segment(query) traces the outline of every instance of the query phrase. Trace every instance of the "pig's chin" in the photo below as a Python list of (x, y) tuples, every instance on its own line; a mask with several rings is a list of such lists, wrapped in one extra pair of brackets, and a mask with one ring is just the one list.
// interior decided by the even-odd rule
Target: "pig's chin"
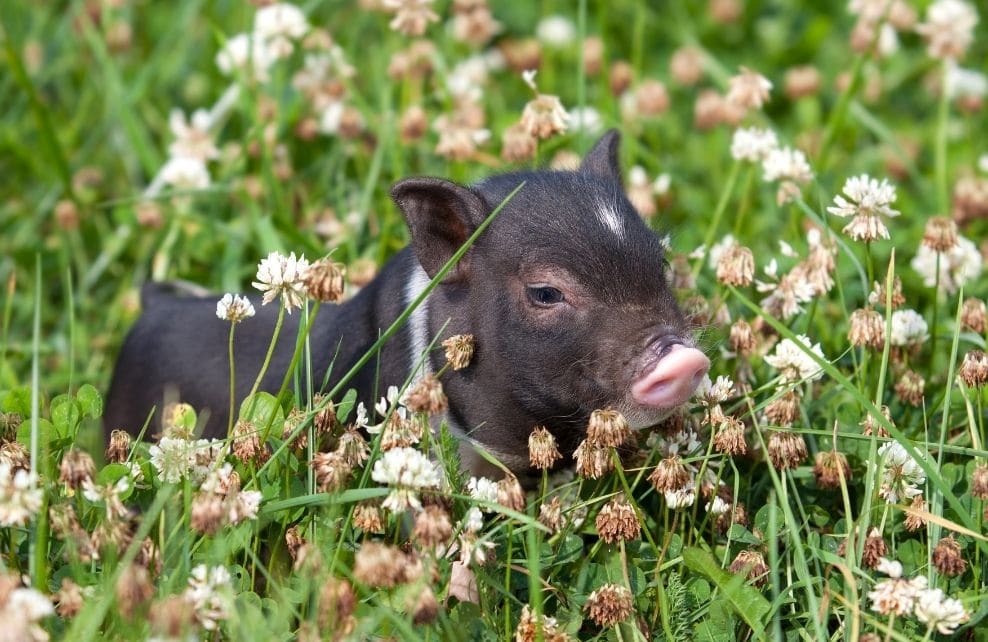
[(665, 408), (659, 409), (646, 407), (636, 404), (627, 404), (620, 411), (628, 423), (631, 429), (637, 431), (652, 427), (668, 418), (677, 408)]

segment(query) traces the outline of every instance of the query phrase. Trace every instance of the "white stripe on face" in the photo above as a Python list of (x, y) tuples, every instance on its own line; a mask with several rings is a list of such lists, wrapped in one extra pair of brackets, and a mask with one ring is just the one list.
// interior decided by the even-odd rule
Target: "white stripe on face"
[(596, 211), (597, 217), (602, 224), (619, 238), (624, 238), (624, 230), (622, 218), (619, 212), (613, 205), (607, 204), (602, 201), (598, 201)]

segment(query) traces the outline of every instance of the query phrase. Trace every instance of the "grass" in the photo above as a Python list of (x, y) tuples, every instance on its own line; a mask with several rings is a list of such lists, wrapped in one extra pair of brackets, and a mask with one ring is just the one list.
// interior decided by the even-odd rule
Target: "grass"
[[(390, 30), (391, 16), (347, 2), (300, 3), (309, 24), (326, 30), (341, 54), (320, 94), (298, 84), (317, 33), (299, 37), (262, 82), (222, 73), (214, 58), (236, 34), (251, 30), (255, 6), (230, 0), (149, 3), (93, 2), (18, 5), (3, 11), (0, 135), (5, 180), (0, 190), (0, 463), (0, 613), (36, 599), (38, 628), (21, 631), (23, 639), (226, 639), (595, 640), (923, 640), (949, 638), (909, 609), (892, 616), (870, 596), (889, 576), (874, 566), (878, 551), (902, 564), (902, 574), (958, 600), (967, 616), (957, 630), (961, 639), (986, 640), (988, 545), (984, 493), (975, 481), (987, 462), (984, 385), (972, 385), (965, 363), (986, 346), (986, 333), (964, 322), (973, 303), (988, 296), (981, 267), (927, 279), (913, 266), (931, 216), (954, 215), (961, 235), (986, 254), (984, 110), (943, 92), (946, 63), (932, 57), (914, 29), (900, 28), (898, 48), (884, 57), (858, 53), (849, 44), (857, 18), (842, 7), (808, 7), (789, 1), (745, 3), (733, 17), (716, 14), (731, 3), (491, 3), (502, 29), (490, 44), (475, 49), (446, 29), (453, 3), (437, 2), (417, 72), (395, 73), (395, 58), (419, 40)], [(415, 448), (437, 464), (444, 490), (419, 493), (428, 510), (389, 511), (393, 496), (371, 473), (387, 451), (384, 434), (366, 434), (368, 462), (344, 468), (328, 454), (358, 417), (345, 380), (320, 399), (300, 394), (315, 367), (302, 322), (292, 363), (278, 394), (256, 393), (239, 408), (255, 429), (214, 459), (169, 481), (162, 476), (157, 441), (135, 441), (121, 458), (104, 456), (101, 401), (122, 339), (139, 312), (138, 289), (148, 279), (184, 279), (223, 293), (249, 290), (258, 261), (272, 251), (332, 257), (360, 284), (407, 243), (407, 230), (387, 191), (399, 178), (429, 174), (467, 183), (516, 166), (501, 159), (502, 136), (533, 97), (511, 58), (551, 15), (563, 15), (571, 35), (540, 45), (538, 91), (559, 96), (565, 108), (589, 107), (623, 134), (621, 163), (650, 225), (669, 237), (672, 272), (713, 368), (738, 384), (718, 408), (742, 427), (746, 453), (722, 453), (715, 409), (698, 402), (687, 417), (636, 436), (629, 457), (607, 452), (611, 473), (553, 477), (519, 501), (504, 484), (497, 496), (471, 493), (450, 432), (425, 430)], [(739, 125), (773, 129), (780, 144), (804, 150), (812, 174), (785, 203), (757, 163), (731, 158), (732, 125), (698, 126), (695, 106), (704, 89), (724, 93), (741, 65), (756, 70), (774, 83), (767, 105), (744, 114)], [(833, 251), (833, 287), (812, 293), (792, 315), (774, 306), (762, 287), (720, 281), (711, 262), (727, 232), (754, 254), (758, 279), (796, 275), (814, 250), (809, 228)], [(437, 152), (436, 119), (457, 109), (449, 82), (462, 82), (463, 61), (497, 47), (509, 61), (472, 81), (490, 140), (453, 158)], [(848, 222), (827, 212), (848, 178), (862, 174), (893, 181), (901, 216), (885, 219), (891, 240), (857, 241), (841, 231)], [(207, 109), (217, 153), (208, 163), (209, 185), (166, 184), (159, 174), (170, 157), (172, 109)], [(549, 165), (586, 152), (600, 132), (572, 129), (539, 142), (528, 164)], [(891, 306), (895, 278), (931, 336), (910, 346), (890, 345), (902, 322)], [(686, 467), (694, 499), (681, 507), (653, 484), (653, 470), (672, 461)], [(847, 335), (856, 310), (868, 307), (880, 315), (879, 349), (852, 346)], [(670, 105), (652, 116), (628, 111), (640, 83), (662, 80)], [(701, 78), (686, 84), (669, 68), (673, 52), (688, 46), (700, 50)], [(622, 497), (629, 509), (624, 540), (605, 541), (600, 522)], [(901, 495), (888, 502), (887, 477), (915, 470), (922, 506)], [(795, 378), (768, 362), (784, 341), (795, 341), (805, 369)], [(413, 431), (428, 420), (391, 404), (368, 419)], [(819, 72), (819, 86), (801, 97), (786, 89), (787, 72), (801, 64)], [(983, 15), (962, 64), (985, 74), (986, 37)], [(616, 60), (630, 63), (630, 101), (611, 94), (608, 71)], [(630, 610), (607, 622), (598, 609), (602, 587), (629, 598)], [(368, 364), (435, 285), (438, 278), (363, 357)], [(752, 324), (754, 349), (740, 353), (731, 346), (732, 324)], [(911, 401), (900, 387), (907, 370), (925, 379), (923, 393)], [(413, 105), (425, 110), (425, 131), (412, 137), (404, 117)], [(172, 431), (195, 430), (197, 408), (171, 415)], [(594, 35), (605, 45), (601, 70), (578, 42)], [(631, 184), (632, 165), (650, 182), (667, 174), (668, 192)], [(256, 516), (228, 523), (232, 505), (257, 499)], [(795, 394), (795, 420), (775, 421), (780, 404)], [(206, 474), (234, 487), (224, 495), (201, 487)], [(727, 512), (719, 515), (700, 478), (716, 487)], [(445, 543), (423, 543), (426, 514)], [(346, 109), (334, 119), (322, 114), (339, 95)], [(884, 298), (867, 303), (875, 281), (885, 284)], [(388, 544), (376, 561), (368, 559), (372, 541)], [(133, 431), (158, 432), (157, 416)], [(482, 528), (473, 530), (471, 509), (482, 510)], [(310, 321), (321, 304), (309, 302), (301, 313)], [(830, 452), (848, 464), (821, 467)], [(336, 416), (329, 434), (321, 434), (331, 408)], [(22, 519), (9, 511), (20, 501), (27, 509)], [(211, 507), (224, 524), (203, 521)], [(444, 269), (451, 269), (483, 227)], [(973, 184), (982, 196), (958, 196)], [(75, 483), (69, 462), (82, 460)]]

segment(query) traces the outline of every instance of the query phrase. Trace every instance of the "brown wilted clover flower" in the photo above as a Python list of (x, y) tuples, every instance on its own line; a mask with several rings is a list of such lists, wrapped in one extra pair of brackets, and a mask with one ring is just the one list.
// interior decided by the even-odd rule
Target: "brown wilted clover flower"
[(577, 448), (573, 456), (576, 461), (576, 471), (578, 475), (590, 479), (598, 479), (612, 470), (613, 466), (609, 448), (596, 444), (588, 438), (582, 441)]
[(149, 610), (148, 617), (151, 632), (157, 635), (160, 639), (177, 640), (183, 640), (188, 639), (195, 629), (194, 610), (192, 604), (181, 596), (175, 595), (165, 598), (152, 604)]
[(984, 301), (972, 297), (966, 299), (963, 303), (960, 316), (960, 320), (962, 327), (979, 334), (984, 334), (988, 328), (988, 310)]
[(19, 470), (29, 471), (30, 467), (30, 454), (24, 445), (16, 441), (9, 441), (0, 446), (0, 463), (4, 463), (10, 466), (12, 475)]
[(759, 73), (742, 66), (739, 73), (729, 79), (729, 88), (726, 98), (727, 102), (747, 110), (752, 109), (761, 109), (763, 105), (768, 99), (773, 84)]
[[(872, 306), (883, 308), (886, 306), (887, 293), (884, 280), (881, 282), (875, 281), (872, 290), (869, 294), (868, 301)], [(903, 294), (901, 277), (895, 276), (892, 283), (891, 306), (893, 310), (897, 309), (905, 303), (905, 298)]]
[(790, 426), (800, 418), (800, 396), (796, 389), (791, 389), (770, 403), (765, 408), (765, 413), (766, 417), (772, 424), (780, 426)]
[(420, 590), (410, 595), (407, 605), (408, 612), (412, 614), (413, 624), (421, 626), (434, 622), (438, 615), (440, 606), (433, 590), (430, 587), (426, 586)]
[(633, 596), (627, 588), (616, 584), (604, 584), (590, 594), (584, 606), (584, 610), (588, 613), (589, 618), (602, 627), (610, 627), (626, 620), (633, 614)]
[(973, 498), (983, 500), (988, 499), (988, 466), (984, 463), (977, 464), (972, 472), (970, 488), (970, 493)]
[(528, 161), (534, 158), (537, 150), (537, 140), (520, 122), (505, 129), (502, 135), (502, 146), (501, 157), (506, 161), (512, 163), (519, 163)]
[(703, 52), (696, 46), (685, 46), (675, 50), (670, 59), (670, 75), (678, 84), (689, 87), (695, 85), (703, 76)]
[(439, 16), (432, 9), (433, 0), (383, 0), (382, 7), (386, 10), (395, 14), (389, 25), (391, 29), (406, 36), (418, 37), (424, 34), (429, 23), (439, 21)]
[(59, 482), (65, 485), (69, 489), (76, 490), (80, 488), (85, 481), (91, 481), (95, 472), (95, 466), (92, 457), (87, 453), (76, 448), (72, 448), (65, 453), (60, 464), (60, 469)]
[(424, 109), (418, 105), (412, 105), (403, 113), (399, 121), (399, 133), (401, 141), (406, 144), (414, 143), (423, 137), (428, 132), (428, 117)]
[(739, 575), (743, 573), (752, 584), (757, 587), (763, 586), (767, 583), (769, 569), (762, 554), (755, 550), (742, 550), (737, 555), (729, 567), (729, 571), (735, 575)]
[(190, 513), (190, 526), (194, 531), (205, 534), (216, 534), (226, 523), (228, 510), (223, 495), (212, 493), (199, 493), (192, 502)]
[[(870, 412), (860, 424), (864, 436), (871, 436), (874, 432), (878, 437), (885, 438), (890, 436), (889, 432)], [(881, 410), (883, 416), (889, 423), (893, 423), (891, 418), (891, 414), (888, 406), (882, 405)]]
[(559, 496), (555, 496), (548, 502), (540, 505), (538, 521), (555, 533), (562, 529), (563, 521), (561, 502)]
[(849, 484), (852, 477), (852, 471), (845, 455), (838, 450), (817, 452), (813, 472), (817, 485), (822, 488), (840, 488), (842, 477), (845, 484)]
[(546, 470), (551, 469), (562, 456), (557, 446), (555, 438), (545, 427), (537, 425), (529, 437), (528, 448), (530, 463), (533, 468), (540, 470)]
[(882, 559), (887, 555), (888, 547), (880, 531), (876, 528), (872, 528), (865, 539), (862, 556), (862, 564), (867, 568), (872, 569), (876, 569)]
[(683, 488), (690, 484), (692, 476), (680, 457), (675, 455), (660, 460), (653, 472), (649, 475), (648, 479), (659, 492), (673, 492)]
[(821, 76), (817, 68), (811, 65), (804, 65), (791, 68), (786, 72), (784, 82), (785, 93), (790, 99), (795, 100), (803, 97), (815, 95), (819, 91), (821, 83)]
[(416, 517), (412, 535), (413, 539), (425, 548), (433, 548), (449, 541), (452, 536), (452, 525), (448, 513), (440, 507), (435, 505), (428, 505)]
[(375, 503), (363, 502), (354, 507), (353, 522), (355, 527), (369, 533), (383, 533), (384, 527), (380, 509)]
[(460, 104), (460, 110), (452, 114), (445, 114), (440, 116), (434, 121), (433, 128), (440, 135), (434, 152), (438, 155), (449, 160), (467, 160), (473, 157), (477, 151), (477, 146), (487, 142), (490, 137), (490, 131), (472, 121), (472, 117), (464, 111), (464, 106)]
[(617, 60), (610, 66), (608, 82), (611, 93), (615, 96), (620, 96), (625, 93), (632, 83), (634, 75), (634, 71), (630, 64), (624, 60)]
[(768, 440), (767, 449), (769, 458), (776, 469), (781, 470), (796, 468), (808, 456), (806, 443), (802, 435), (788, 430), (772, 432)]
[(746, 507), (742, 503), (738, 503), (733, 508), (716, 516), (715, 526), (719, 534), (723, 534), (727, 533), (731, 526), (736, 524), (747, 527), (749, 523)]
[(958, 376), (968, 387), (979, 388), (988, 384), (988, 354), (980, 350), (971, 350), (965, 354), (961, 365), (958, 371)]
[(958, 233), (956, 223), (952, 220), (946, 217), (940, 216), (934, 216), (927, 220), (924, 230), (924, 235), (922, 241), (922, 245), (936, 252), (945, 253), (951, 250), (958, 245)]
[(852, 346), (869, 348), (878, 351), (884, 349), (884, 322), (881, 315), (870, 307), (854, 310), (850, 318), (848, 338)]
[(130, 434), (123, 430), (113, 430), (111, 433), (109, 443), (105, 452), (105, 460), (109, 463), (122, 463), (126, 461), (129, 455), (131, 442), (131, 438)]
[(510, 473), (506, 473), (504, 477), (497, 482), (497, 503), (509, 509), (521, 512), (525, 511), (526, 503), (525, 494), (516, 476)]
[(988, 178), (984, 178), (972, 176), (966, 176), (961, 178), (955, 183), (952, 198), (952, 216), (959, 226), (977, 219), (988, 218)]
[(501, 24), (494, 18), (486, 1), (482, 0), (466, 0), (459, 2), (454, 2), (452, 6), (453, 13), (452, 32), (455, 39), (475, 47), (482, 47), (501, 31)]
[(631, 437), (631, 430), (623, 415), (619, 412), (611, 408), (594, 410), (591, 414), (587, 430), (587, 440), (601, 446), (618, 448)]
[(442, 344), (445, 350), (445, 355), (448, 363), (453, 370), (460, 370), (466, 368), (469, 364), (473, 356), (475, 349), (475, 344), (473, 335), (465, 334), (451, 336), (444, 340)]
[(295, 524), (288, 528), (285, 533), (285, 539), (286, 547), (293, 562), (296, 561), (300, 549), (307, 543), (300, 530), (299, 525)]
[(416, 568), (419, 563), (396, 547), (373, 541), (365, 541), (355, 555), (353, 573), (356, 580), (368, 586), (375, 588), (391, 588), (414, 579), (419, 574)]
[(322, 492), (334, 492), (340, 490), (350, 478), (352, 467), (348, 465), (341, 453), (335, 451), (316, 453), (313, 458), (312, 465), (315, 475), (317, 484)]
[(245, 463), (253, 461), (263, 464), (270, 456), (267, 447), (261, 443), (259, 429), (251, 422), (247, 420), (239, 420), (233, 429), (232, 450), (233, 456)]
[(434, 415), (444, 412), (448, 406), (448, 401), (443, 389), (442, 385), (434, 375), (428, 374), (420, 379), (407, 393), (405, 400), (406, 407), (413, 412)]
[(951, 534), (950, 536), (940, 539), (933, 551), (931, 560), (939, 573), (948, 577), (954, 577), (962, 574), (966, 571), (967, 563), (963, 556), (963, 551), (961, 546)]
[(538, 94), (535, 98), (527, 103), (524, 109), (519, 123), (531, 137), (542, 139), (546, 139), (556, 134), (565, 132), (568, 125), (569, 115), (563, 107), (558, 97), (554, 95)]
[(515, 632), (515, 642), (535, 642), (539, 639), (543, 642), (567, 642), (571, 639), (567, 633), (560, 628), (556, 619), (545, 615), (537, 617), (532, 613), (529, 604), (523, 606), (520, 620)]
[(122, 572), (116, 584), (116, 604), (124, 618), (129, 620), (133, 618), (136, 611), (152, 598), (155, 590), (147, 569), (136, 564), (132, 564)]
[(303, 280), (308, 296), (318, 301), (335, 303), (342, 300), (345, 288), (344, 273), (344, 266), (326, 258), (313, 263), (305, 273)]
[(757, 346), (757, 342), (751, 326), (745, 319), (738, 319), (731, 327), (729, 337), (729, 342), (732, 350), (740, 356), (749, 356), (753, 354)]
[(336, 634), (331, 639), (343, 639), (351, 633), (355, 625), (353, 615), (357, 602), (352, 586), (347, 580), (331, 577), (323, 585), (319, 594), (319, 607), (317, 620), (320, 628), (324, 631), (329, 630)]
[(370, 455), (370, 449), (368, 443), (360, 432), (352, 426), (343, 432), (338, 441), (336, 451), (340, 456), (345, 464), (352, 468), (360, 467), (366, 462)]
[[(914, 532), (926, 526), (927, 521), (925, 517), (918, 512), (907, 511), (903, 524), (907, 531)], [(921, 511), (925, 510), (925, 502), (922, 495), (917, 495), (911, 500), (910, 508), (916, 511)]]
[(319, 408), (313, 420), (313, 424), (318, 435), (323, 435), (331, 433), (338, 423), (335, 407), (332, 401), (327, 400), (325, 395), (318, 394), (313, 397), (313, 404), (314, 408)]
[(750, 249), (733, 242), (720, 256), (717, 263), (716, 274), (718, 280), (724, 284), (739, 287), (745, 287), (751, 284), (753, 280), (755, 267), (753, 254)]
[[(74, 617), (82, 608), (84, 600), (81, 590), (78, 584), (66, 577), (62, 579), (59, 591), (53, 596), (55, 604), (56, 613), (61, 617), (66, 619)], [(0, 598), (0, 602), (5, 601)]]
[(894, 387), (896, 394), (903, 402), (916, 407), (922, 405), (925, 388), (925, 379), (918, 373), (912, 370), (906, 370), (900, 377)]
[(720, 423), (719, 429), (714, 437), (714, 446), (717, 451), (724, 454), (732, 456), (743, 455), (747, 453), (747, 447), (745, 439), (745, 427), (743, 421), (726, 415)]
[(640, 115), (647, 117), (656, 116), (668, 110), (670, 102), (668, 92), (664, 84), (657, 80), (649, 79), (642, 82), (635, 92), (635, 108)]
[(624, 496), (618, 496), (607, 503), (599, 512), (595, 521), (595, 525), (600, 538), (609, 544), (624, 540), (633, 540), (639, 537), (641, 527), (636, 515), (634, 509)]

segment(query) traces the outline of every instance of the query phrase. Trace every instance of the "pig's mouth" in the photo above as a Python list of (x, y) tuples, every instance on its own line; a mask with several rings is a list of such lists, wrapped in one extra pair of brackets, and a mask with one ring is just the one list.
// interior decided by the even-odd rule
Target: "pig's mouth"
[(675, 336), (663, 336), (649, 346), (642, 370), (631, 386), (630, 392), (631, 412), (627, 413), (629, 421), (643, 427), (660, 421), (674, 409), (689, 400), (709, 369), (710, 362), (702, 352)]

